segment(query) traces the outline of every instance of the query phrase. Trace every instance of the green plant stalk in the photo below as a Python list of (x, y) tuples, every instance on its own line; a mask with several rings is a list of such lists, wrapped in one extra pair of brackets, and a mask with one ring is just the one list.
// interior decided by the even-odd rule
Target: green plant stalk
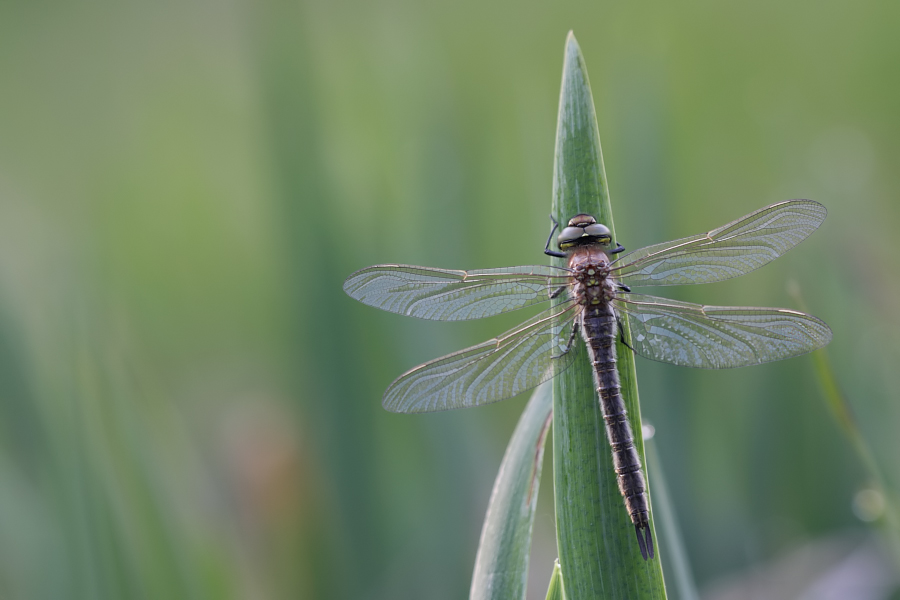
[(525, 600), (530, 548), (546, 438), (549, 430), (552, 407), (552, 396), (550, 384), (545, 382), (535, 390), (519, 421), (508, 446), (495, 481), (483, 527), (474, 569), (469, 600)]
[(897, 511), (894, 497), (890, 494), (883, 474), (868, 443), (862, 434), (848, 402), (837, 382), (834, 371), (825, 349), (821, 349), (812, 353), (813, 361), (826, 403), (839, 426), (847, 437), (868, 474), (870, 480), (869, 484), (880, 494), (884, 501), (884, 512), (878, 522), (883, 526), (894, 562), (900, 568), (900, 518)]
[[(637, 600), (666, 598), (659, 557), (645, 562), (639, 551), (634, 529), (619, 492), (590, 365), (584, 343), (573, 346), (575, 364), (553, 379), (553, 438), (554, 482), (558, 549), (569, 600), (624, 599)], [(589, 213), (608, 226), (616, 238), (593, 101), (584, 60), (572, 32), (567, 37), (559, 110), (553, 183), (552, 214), (562, 224), (577, 213)], [(620, 340), (617, 344), (618, 365), (623, 397), (629, 414), (637, 448), (646, 469), (633, 353)], [(555, 266), (565, 266), (565, 259), (552, 259)], [(622, 315), (626, 338), (628, 334), (626, 315)]]
[(562, 576), (558, 559), (554, 564), (553, 570), (548, 589), (546, 600), (566, 600), (566, 598)]
[[(895, 497), (890, 494), (885, 478), (870, 446), (861, 432), (849, 402), (839, 384), (826, 349), (815, 350), (811, 355), (818, 380), (821, 387), (826, 405), (841, 430), (847, 438), (867, 472), (871, 485), (882, 497), (885, 503), (883, 515), (878, 521), (885, 531), (889, 548), (896, 565), (900, 568), (900, 515), (897, 511)], [(799, 288), (795, 281), (788, 285), (788, 290), (801, 310), (809, 312)]]
[(660, 517), (660, 528), (663, 534), (658, 545), (664, 546), (668, 561), (669, 581), (676, 592), (675, 597), (681, 600), (699, 600), (700, 597), (691, 570), (678, 521), (668, 491), (661, 458), (653, 439), (649, 438), (645, 440), (645, 451), (650, 464), (653, 468), (653, 482), (655, 493), (656, 506)]

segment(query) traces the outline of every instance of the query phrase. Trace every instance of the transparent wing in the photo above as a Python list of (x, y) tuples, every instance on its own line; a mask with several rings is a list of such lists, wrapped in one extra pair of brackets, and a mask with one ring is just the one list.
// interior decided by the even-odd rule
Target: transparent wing
[(824, 346), (831, 340), (832, 332), (824, 322), (815, 317), (788, 309), (746, 307), (706, 306), (644, 295), (628, 294), (618, 297), (614, 302), (616, 308), (628, 314), (633, 347), (636, 353), (650, 359), (683, 366), (705, 368), (729, 368), (759, 364), (801, 355)]
[(528, 266), (469, 271), (449, 270), (407, 265), (377, 265), (355, 272), (344, 283), (344, 291), (356, 300), (387, 311), (425, 319), (449, 321), (475, 319), (499, 314), (548, 300), (551, 294), (570, 280), (568, 270), (547, 266)]
[(646, 247), (623, 256), (614, 263), (611, 273), (618, 281), (629, 286), (670, 285), (709, 283), (742, 275), (762, 266), (782, 255), (809, 236), (824, 220), (827, 212), (824, 206), (811, 200), (791, 200), (771, 205), (707, 233)]
[(431, 412), (482, 405), (509, 398), (536, 386), (568, 367), (573, 353), (569, 353), (557, 358), (565, 348), (571, 334), (573, 321), (581, 308), (571, 301), (545, 311), (499, 337), (423, 364), (400, 376), (386, 391), (383, 400), (384, 408), (393, 412), (412, 413)]

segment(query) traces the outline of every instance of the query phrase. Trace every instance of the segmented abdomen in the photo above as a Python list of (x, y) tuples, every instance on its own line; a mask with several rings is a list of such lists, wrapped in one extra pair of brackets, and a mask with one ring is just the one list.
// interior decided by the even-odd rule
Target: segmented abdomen
[(644, 478), (640, 458), (634, 444), (634, 439), (620, 390), (616, 353), (617, 321), (611, 303), (605, 302), (598, 305), (586, 306), (582, 318), (582, 329), (592, 363), (607, 435), (612, 452), (619, 488), (633, 524), (640, 529), (649, 528), (649, 511)]

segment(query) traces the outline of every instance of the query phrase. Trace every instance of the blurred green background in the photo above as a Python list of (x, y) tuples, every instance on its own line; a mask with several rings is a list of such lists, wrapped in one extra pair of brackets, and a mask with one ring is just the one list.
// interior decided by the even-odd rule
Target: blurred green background
[[(525, 314), (462, 325), (415, 321), (358, 305), (343, 294), (340, 283), (355, 269), (383, 261), (468, 269), (543, 262), (564, 36), (574, 27), (589, 67), (620, 241), (629, 249), (710, 229), (776, 200), (815, 198), (831, 211), (823, 228), (799, 248), (761, 271), (722, 284), (664, 290), (673, 297), (707, 303), (794, 306), (785, 282), (798, 283), (810, 310), (835, 330), (828, 353), (893, 489), (900, 489), (900, 311), (900, 202), (900, 37), (900, 4), (892, 2), (474, 2), (246, 2), (237, 0), (142, 3), (0, 2), (0, 598), (448, 599), (465, 597), (493, 477), (525, 398), (458, 413), (403, 417), (382, 411), (379, 396), (394, 377), (422, 361), (496, 335)], [(724, 372), (696, 371), (638, 360), (643, 416), (657, 427), (656, 439), (695, 576), (709, 598), (735, 598), (775, 572), (801, 592), (862, 552), (877, 566), (880, 546), (853, 512), (853, 496), (868, 483), (858, 461), (823, 407), (809, 356), (770, 365)], [(531, 593), (541, 598), (556, 554), (549, 466), (538, 510)]]

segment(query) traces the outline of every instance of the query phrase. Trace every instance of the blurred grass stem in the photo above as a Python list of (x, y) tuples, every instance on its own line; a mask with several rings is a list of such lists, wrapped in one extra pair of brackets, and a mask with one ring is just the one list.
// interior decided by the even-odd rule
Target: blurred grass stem
[(653, 469), (653, 484), (655, 492), (655, 503), (660, 519), (662, 535), (659, 541), (659, 545), (665, 547), (668, 564), (671, 569), (669, 573), (676, 589), (679, 600), (699, 600), (700, 597), (693, 576), (683, 538), (668, 490), (661, 459), (655, 443), (649, 435), (645, 440), (645, 447), (648, 463)]
[[(849, 402), (839, 383), (826, 349), (815, 350), (811, 355), (818, 381), (822, 389), (825, 404), (856, 453), (867, 473), (870, 485), (880, 494), (884, 502), (883, 514), (875, 522), (881, 525), (885, 533), (892, 558), (900, 569), (900, 515), (896, 507), (896, 498), (889, 491), (882, 471), (869, 444), (860, 429)], [(788, 291), (801, 311), (808, 312), (798, 284), (792, 280), (788, 286)]]

